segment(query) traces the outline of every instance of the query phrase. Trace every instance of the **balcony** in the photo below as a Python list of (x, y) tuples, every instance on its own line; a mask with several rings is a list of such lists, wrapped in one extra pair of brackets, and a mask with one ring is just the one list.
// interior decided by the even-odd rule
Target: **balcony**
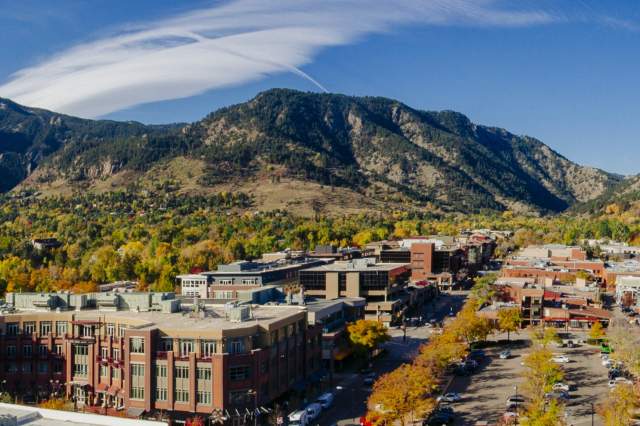
[(156, 351), (155, 355), (156, 359), (167, 359), (168, 351)]

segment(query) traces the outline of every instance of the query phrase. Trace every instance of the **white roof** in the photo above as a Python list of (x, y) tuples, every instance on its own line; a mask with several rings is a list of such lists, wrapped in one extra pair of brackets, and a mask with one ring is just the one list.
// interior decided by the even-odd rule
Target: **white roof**
[(109, 416), (45, 409), (35, 407), (10, 404), (0, 403), (0, 420), (4, 417), (15, 418), (18, 425), (35, 426), (111, 426), (115, 424), (119, 426), (165, 426), (165, 422), (119, 418)]

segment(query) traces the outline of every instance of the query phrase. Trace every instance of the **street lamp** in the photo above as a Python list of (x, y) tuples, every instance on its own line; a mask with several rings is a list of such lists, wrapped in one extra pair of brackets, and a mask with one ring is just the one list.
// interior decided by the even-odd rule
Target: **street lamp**
[(516, 385), (514, 385), (515, 393), (515, 414), (516, 412), (515, 420), (517, 426), (519, 424), (518, 419), (519, 414), (518, 411), (518, 386)]
[(253, 413), (254, 419), (254, 426), (257, 426), (258, 422), (257, 417), (257, 411), (258, 413), (257, 406), (258, 405), (257, 398), (257, 391), (251, 389), (247, 391), (247, 395), (249, 396), (253, 396), (254, 400), (254, 409)]

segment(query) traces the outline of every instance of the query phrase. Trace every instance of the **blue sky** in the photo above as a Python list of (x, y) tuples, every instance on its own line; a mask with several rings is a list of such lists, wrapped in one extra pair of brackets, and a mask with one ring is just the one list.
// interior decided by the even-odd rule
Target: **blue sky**
[[(573, 161), (624, 174), (639, 174), (640, 135), (640, 3), (634, 0), (605, 2), (591, 1), (408, 0), (377, 3), (380, 7), (363, 9), (364, 0), (322, 1), (303, 0), (272, 2), (253, 0), (210, 1), (128, 0), (61, 0), (56, 2), (33, 0), (0, 0), (0, 95), (25, 103), (88, 117), (100, 117), (156, 123), (195, 120), (221, 106), (244, 101), (266, 88), (281, 87), (359, 95), (375, 95), (395, 98), (421, 110), (451, 109), (466, 113), (474, 122), (503, 127), (513, 132), (537, 137)], [(225, 40), (212, 46), (210, 39)]]

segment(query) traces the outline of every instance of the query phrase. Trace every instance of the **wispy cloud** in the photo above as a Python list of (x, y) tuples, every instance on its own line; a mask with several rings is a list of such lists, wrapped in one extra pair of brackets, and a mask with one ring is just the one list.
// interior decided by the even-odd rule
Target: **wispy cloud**
[(299, 68), (311, 61), (322, 48), (352, 43), (368, 34), (388, 31), (399, 25), (413, 24), (495, 26), (513, 27), (549, 23), (556, 19), (551, 14), (538, 10), (517, 10), (501, 8), (496, 0), (407, 0), (399, 1), (343, 0), (285, 0), (275, 1), (253, 0), (234, 0), (155, 22), (129, 25), (116, 34), (72, 47), (34, 66), (17, 71), (9, 81), (0, 87), (0, 95), (27, 105), (40, 107), (85, 117), (95, 117), (143, 103), (188, 97), (213, 89), (240, 84), (276, 73), (293, 72), (310, 81), (322, 91), (326, 88)]

